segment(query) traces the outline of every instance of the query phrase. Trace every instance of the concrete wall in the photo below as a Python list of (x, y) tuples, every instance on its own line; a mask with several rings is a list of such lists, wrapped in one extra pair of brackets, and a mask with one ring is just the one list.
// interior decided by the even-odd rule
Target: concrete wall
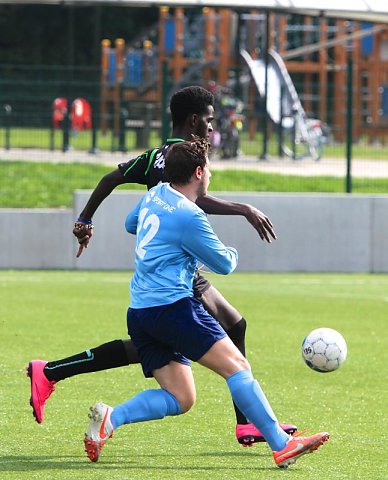
[[(273, 222), (278, 239), (270, 245), (261, 241), (258, 235), (248, 222), (242, 217), (209, 216), (211, 223), (223, 242), (237, 248), (240, 254), (238, 271), (290, 272), (294, 271), (349, 272), (388, 272), (388, 196), (329, 195), (307, 194), (252, 194), (218, 193), (219, 197), (252, 204), (267, 214)], [(73, 222), (87, 201), (91, 192), (79, 191), (74, 194), (74, 212), (70, 210), (24, 210), (12, 209), (0, 210), (0, 268), (134, 269), (134, 238), (126, 233), (123, 226), (126, 215), (141, 197), (143, 192), (115, 192), (104, 201), (94, 218), (95, 232), (90, 246), (79, 259), (75, 259), (77, 244), (71, 233)]]
[(74, 215), (72, 210), (64, 209), (0, 209), (0, 268), (5, 269), (66, 269), (73, 268), (73, 262), (72, 225), (74, 221)]

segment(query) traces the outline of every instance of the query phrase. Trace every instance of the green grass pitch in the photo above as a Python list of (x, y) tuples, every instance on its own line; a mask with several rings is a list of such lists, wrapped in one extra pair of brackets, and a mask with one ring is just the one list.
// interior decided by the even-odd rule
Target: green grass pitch
[[(255, 375), (266, 393), (279, 420), (296, 423), (301, 430), (331, 432), (331, 440), (316, 453), (304, 457), (286, 471), (276, 469), (269, 449), (264, 443), (245, 450), (234, 439), (234, 412), (224, 380), (194, 364), (198, 398), (195, 407), (187, 415), (147, 423), (123, 426), (106, 445), (99, 462), (93, 465), (83, 452), (83, 435), (88, 425), (87, 412), (90, 405), (101, 399), (112, 406), (122, 402), (144, 388), (155, 388), (154, 380), (145, 380), (138, 365), (71, 378), (59, 383), (56, 391), (49, 401), (44, 425), (35, 424), (29, 404), (29, 381), (25, 375), (24, 365), (32, 358), (57, 359), (126, 335), (125, 314), (128, 301), (128, 281), (131, 274), (123, 272), (36, 271), (0, 271), (1, 296), (0, 309), (1, 335), (0, 363), (1, 368), (0, 409), (0, 478), (6, 480), (52, 479), (97, 480), (132, 479), (181, 480), (288, 479), (373, 480), (387, 479), (387, 454), (388, 276), (360, 274), (233, 274), (228, 277), (209, 275), (214, 284), (247, 319), (247, 354)], [(303, 337), (310, 331), (321, 326), (336, 328), (343, 334), (348, 344), (348, 359), (338, 371), (326, 374), (315, 373), (302, 362), (300, 348)]]

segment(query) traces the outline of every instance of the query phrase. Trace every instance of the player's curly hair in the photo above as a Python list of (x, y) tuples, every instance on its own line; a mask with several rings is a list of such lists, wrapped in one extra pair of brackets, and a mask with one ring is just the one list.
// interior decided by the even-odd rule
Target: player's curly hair
[(199, 86), (189, 86), (179, 90), (172, 95), (170, 102), (170, 106), (173, 128), (174, 128), (183, 124), (189, 115), (205, 113), (210, 105), (214, 107), (214, 95), (207, 90)]
[(176, 143), (170, 146), (166, 154), (165, 169), (169, 179), (173, 183), (183, 185), (188, 184), (197, 167), (204, 168), (208, 160), (208, 156), (210, 145), (207, 140), (193, 135), (193, 140)]

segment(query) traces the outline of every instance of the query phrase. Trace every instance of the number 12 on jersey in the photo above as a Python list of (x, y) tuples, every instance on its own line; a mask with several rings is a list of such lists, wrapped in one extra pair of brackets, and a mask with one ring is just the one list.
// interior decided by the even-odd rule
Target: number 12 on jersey
[(147, 216), (149, 209), (144, 207), (139, 213), (137, 231), (137, 235), (139, 240), (136, 249), (136, 253), (142, 260), (147, 252), (146, 245), (152, 240), (158, 231), (160, 224), (160, 220), (156, 214), (151, 214)]

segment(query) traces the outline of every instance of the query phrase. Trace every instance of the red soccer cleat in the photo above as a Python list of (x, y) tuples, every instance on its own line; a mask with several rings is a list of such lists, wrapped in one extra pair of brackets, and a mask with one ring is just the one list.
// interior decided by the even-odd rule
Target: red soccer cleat
[[(262, 442), (266, 442), (261, 432), (256, 428), (254, 424), (249, 423), (247, 424), (236, 424), (236, 436), (237, 440), (242, 446), (247, 447), (251, 447), (255, 443)], [(287, 434), (292, 435), (297, 431), (297, 426), (290, 424), (285, 424), (279, 423), (280, 426)]]
[(40, 360), (32, 360), (26, 368), (27, 374), (31, 382), (31, 389), (30, 404), (33, 410), (33, 414), (38, 424), (43, 423), (44, 417), (44, 412), (47, 400), (55, 390), (55, 381), (49, 381), (46, 377), (43, 370), (47, 362)]

